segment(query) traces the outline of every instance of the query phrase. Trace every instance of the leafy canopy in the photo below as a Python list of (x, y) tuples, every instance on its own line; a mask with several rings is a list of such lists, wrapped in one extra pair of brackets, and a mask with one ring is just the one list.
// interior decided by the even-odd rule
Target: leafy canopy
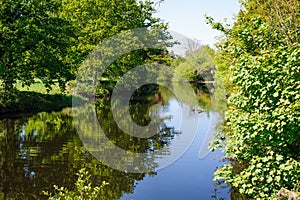
[[(5, 91), (10, 91), (18, 80), (24, 85), (30, 85), (34, 83), (35, 78), (40, 78), (48, 89), (57, 81), (63, 90), (66, 82), (75, 78), (79, 65), (94, 48), (102, 41), (122, 31), (138, 28), (157, 28), (166, 29), (167, 25), (161, 22), (159, 18), (152, 17), (155, 10), (154, 3), (148, 0), (139, 2), (132, 0), (68, 0), (34, 0), (30, 1), (16, 0), (2, 0), (0, 6), (0, 82), (4, 87)], [(114, 66), (114, 72), (117, 75), (125, 71), (120, 68), (124, 61), (119, 64)], [(130, 60), (135, 60), (143, 58), (139, 52), (138, 56), (132, 56)], [(127, 60), (125, 69), (130, 68)], [(154, 54), (161, 53), (156, 51)]]

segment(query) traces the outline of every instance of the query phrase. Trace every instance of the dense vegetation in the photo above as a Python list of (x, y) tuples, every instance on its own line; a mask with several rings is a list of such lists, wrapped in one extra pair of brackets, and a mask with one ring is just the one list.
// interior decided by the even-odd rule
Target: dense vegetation
[(200, 46), (187, 52), (186, 56), (177, 60), (173, 61), (173, 63), (175, 66), (175, 70), (179, 73), (190, 82), (209, 81), (213, 81), (214, 77), (215, 68), (215, 64), (213, 59), (215, 51), (208, 46), (204, 46), (200, 45)]
[[(44, 95), (33, 94), (34, 98), (30, 99), (24, 98), (24, 102), (20, 102), (20, 97), (29, 95), (18, 91), (22, 87), (28, 87), (40, 82), (46, 87), (47, 92), (51, 92), (51, 88), (59, 86), (62, 91), (72, 89), (72, 82), (76, 77), (79, 68), (91, 51), (104, 40), (125, 30), (129, 30), (139, 28), (159, 29), (166, 30), (167, 25), (158, 18), (152, 17), (155, 10), (153, 1), (148, 1), (125, 0), (127, 1), (115, 0), (111, 1), (105, 0), (101, 1), (87, 0), (49, 0), (39, 0), (27, 1), (19, 0), (15, 1), (11, 0), (4, 0), (0, 2), (0, 107), (3, 112), (27, 112), (30, 105), (36, 98), (44, 99)], [(115, 61), (103, 75), (104, 80), (99, 87), (99, 93), (110, 93), (116, 80), (132, 67), (140, 65), (150, 60), (158, 62), (164, 62), (166, 55), (162, 50), (150, 50), (142, 49), (125, 55)], [(60, 100), (52, 95), (49, 95), (48, 99), (54, 100), (55, 104), (63, 104)], [(41, 104), (37, 103), (37, 107), (47, 107), (42, 100)], [(168, 34), (164, 32), (161, 40), (169, 38)]]
[[(224, 121), (221, 131), (212, 143), (212, 150), (223, 146), (227, 158), (232, 162), (216, 170), (215, 179), (224, 179), (247, 198), (262, 199), (274, 199), (281, 187), (300, 192), (300, 129), (299, 125), (300, 113), (300, 4), (299, 0), (243, 0), (241, 9), (232, 28), (214, 21), (211, 17), (206, 17), (212, 27), (223, 32), (225, 37), (218, 45), (217, 53), (208, 47), (201, 47), (193, 53), (189, 52), (187, 58), (180, 58), (172, 61), (173, 67), (190, 81), (211, 80), (217, 68), (216, 80), (221, 80), (229, 97), (227, 110), (224, 114)], [(0, 113), (8, 111), (52, 110), (54, 106), (62, 107), (70, 105), (70, 98), (47, 94), (43, 95), (31, 92), (19, 92), (20, 86), (30, 86), (40, 79), (49, 93), (51, 88), (59, 86), (62, 90), (71, 85), (77, 74), (81, 63), (100, 42), (123, 31), (138, 28), (159, 28), (165, 31), (168, 26), (153, 16), (155, 9), (152, 1), (119, 0), (33, 0), (29, 1), (17, 0), (1, 0), (0, 5)], [(114, 61), (103, 75), (97, 92), (104, 94), (110, 94), (116, 80), (133, 67), (149, 62), (170, 63), (171, 59), (164, 50), (141, 49), (122, 56)], [(98, 193), (104, 184), (93, 190), (89, 184), (88, 191)], [(142, 143), (138, 150), (146, 151), (149, 147)], [(77, 191), (73, 192), (65, 191), (67, 195), (77, 195)], [(164, 31), (163, 40), (170, 36)], [(77, 186), (84, 187), (82, 183), (80, 178)], [(107, 122), (107, 129), (111, 128)], [(113, 135), (111, 139), (116, 140)]]
[(216, 59), (218, 72), (224, 81), (226, 90), (230, 96), (228, 100), (228, 108), (224, 116), (224, 123), (222, 127), (222, 132), (217, 135), (212, 148), (223, 147), (227, 157), (232, 161), (218, 169), (215, 175), (215, 179), (224, 179), (245, 196), (252, 199), (276, 199), (277, 192), (283, 187), (289, 190), (300, 191), (299, 185), (300, 177), (300, 128), (299, 124), (300, 116), (300, 47), (299, 43), (300, 37), (300, 2), (296, 0), (289, 1), (285, 0), (245, 0), (232, 28), (214, 21), (211, 17), (207, 17), (208, 22), (215, 28), (223, 32), (226, 36), (219, 44)]

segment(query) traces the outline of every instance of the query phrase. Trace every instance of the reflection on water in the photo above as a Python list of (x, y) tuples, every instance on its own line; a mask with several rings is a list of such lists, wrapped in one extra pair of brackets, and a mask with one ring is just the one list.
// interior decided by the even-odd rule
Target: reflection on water
[(0, 171), (0, 186), (1, 192), (0, 199), (12, 198), (13, 199), (31, 199), (44, 198), (41, 192), (44, 190), (53, 191), (53, 184), (68, 187), (71, 191), (74, 187), (74, 183), (77, 179), (76, 174), (79, 170), (84, 167), (93, 174), (93, 180), (94, 185), (103, 181), (111, 183), (102, 190), (101, 196), (106, 197), (101, 199), (119, 199), (123, 193), (133, 192), (134, 186), (134, 181), (143, 179), (144, 174), (128, 174), (111, 169), (103, 165), (96, 160), (87, 152), (83, 149), (82, 144), (75, 131), (69, 109), (59, 113), (41, 113), (26, 119), (3, 119), (0, 124), (2, 131), (0, 141), (1, 166)]
[[(83, 146), (81, 141), (76, 132), (70, 107), (61, 112), (45, 113), (40, 113), (30, 117), (12, 118), (5, 118), (0, 121), (0, 199), (45, 199), (41, 191), (48, 191), (53, 192), (53, 184), (72, 190), (77, 179), (76, 174), (80, 169), (85, 168), (92, 174), (91, 182), (95, 185), (101, 184), (103, 180), (109, 184), (102, 188), (100, 199), (154, 199), (210, 199), (214, 193), (214, 184), (212, 180), (212, 175), (218, 163), (213, 158), (222, 154), (209, 154), (205, 159), (199, 160), (199, 152), (212, 117), (217, 116), (217, 112), (207, 110), (212, 107), (203, 104), (208, 101), (209, 96), (202, 95), (199, 100), (206, 112), (200, 113), (196, 112), (192, 105), (188, 105), (184, 102), (178, 102), (166, 88), (159, 88), (145, 95), (138, 91), (133, 96), (130, 106), (130, 111), (133, 121), (140, 125), (146, 125), (152, 120), (148, 117), (155, 112), (160, 120), (159, 133), (150, 138), (137, 138), (122, 132), (114, 122), (110, 107), (110, 102), (103, 100), (97, 110), (97, 115), (102, 128), (109, 139), (114, 144), (123, 149), (133, 152), (144, 153), (147, 165), (152, 166), (147, 173), (127, 173), (113, 169), (103, 164), (93, 157)], [(184, 113), (185, 120), (200, 119), (198, 123), (198, 133), (192, 145), (183, 156), (170, 166), (158, 171), (153, 171), (161, 162), (165, 162), (165, 158), (160, 160), (158, 154), (153, 158), (154, 152), (163, 153), (166, 159), (171, 152), (182, 151), (180, 147), (189, 131), (180, 126), (182, 119), (178, 113)], [(81, 127), (89, 130), (93, 133), (93, 127)], [(226, 191), (220, 194), (228, 198)], [(154, 107), (155, 103), (159, 105)]]

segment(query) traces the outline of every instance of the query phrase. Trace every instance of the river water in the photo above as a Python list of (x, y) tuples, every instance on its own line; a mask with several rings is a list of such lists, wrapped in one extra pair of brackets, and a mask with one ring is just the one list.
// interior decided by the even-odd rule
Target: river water
[[(101, 189), (101, 195), (99, 199), (115, 200), (119, 199), (126, 200), (136, 199), (141, 200), (161, 200), (170, 199), (175, 200), (222, 199), (230, 199), (229, 189), (220, 187), (213, 179), (214, 170), (224, 163), (219, 161), (223, 155), (220, 151), (209, 152), (207, 144), (215, 131), (215, 127), (218, 122), (219, 114), (210, 103), (210, 95), (198, 90), (199, 107), (182, 102), (177, 99), (171, 94), (162, 89), (150, 95), (139, 96), (139, 100), (131, 101), (131, 116), (138, 124), (143, 125), (149, 123), (149, 108), (154, 105), (159, 105), (153, 110), (160, 119), (160, 133), (150, 139), (141, 139), (130, 137), (120, 130), (114, 121), (109, 100), (103, 100), (96, 109), (98, 118), (101, 126), (108, 138), (121, 148), (145, 155), (152, 159), (144, 165), (155, 166), (164, 161), (169, 162), (161, 167), (140, 173), (132, 173), (118, 170), (104, 164), (83, 144), (83, 136), (78, 134), (73, 117), (72, 108), (66, 108), (59, 112), (47, 113), (43, 112), (28, 116), (4, 118), (0, 119), (0, 199), (47, 199), (43, 191), (54, 192), (53, 185), (74, 189), (78, 171), (84, 167), (92, 175), (90, 180), (93, 185), (97, 185), (103, 181), (109, 183)], [(196, 123), (195, 135), (190, 135), (187, 130), (182, 130), (182, 122), (188, 127), (195, 126), (195, 119)], [(181, 156), (171, 161), (167, 159), (172, 153)], [(158, 151), (165, 152), (160, 156), (149, 156)], [(110, 161), (118, 162), (118, 158), (111, 157)], [(179, 148), (181, 144), (186, 148)], [(99, 147), (105, 151), (105, 147)], [(90, 127), (85, 127), (89, 129), (94, 130)]]

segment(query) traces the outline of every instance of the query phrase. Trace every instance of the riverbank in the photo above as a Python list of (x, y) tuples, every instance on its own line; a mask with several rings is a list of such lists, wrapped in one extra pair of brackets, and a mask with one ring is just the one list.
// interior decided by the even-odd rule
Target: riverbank
[(65, 91), (63, 93), (57, 83), (53, 85), (50, 90), (46, 88), (40, 79), (35, 79), (35, 83), (29, 86), (22, 86), (21, 82), (17, 81), (15, 85), (13, 90), (9, 94), (4, 91), (3, 88), (0, 88), (0, 118), (11, 116), (17, 116), (30, 114), (34, 114), (39, 112), (43, 112), (59, 111), (64, 108), (72, 106), (72, 98), (78, 98), (79, 102), (84, 100), (79, 97), (72, 97), (70, 86), (67, 86)]
[(17, 114), (24, 113), (35, 113), (43, 111), (57, 111), (63, 108), (72, 106), (72, 96), (63, 94), (46, 94), (30, 91), (22, 91), (16, 90), (11, 94), (7, 94), (3, 92), (0, 93), (0, 117)]

